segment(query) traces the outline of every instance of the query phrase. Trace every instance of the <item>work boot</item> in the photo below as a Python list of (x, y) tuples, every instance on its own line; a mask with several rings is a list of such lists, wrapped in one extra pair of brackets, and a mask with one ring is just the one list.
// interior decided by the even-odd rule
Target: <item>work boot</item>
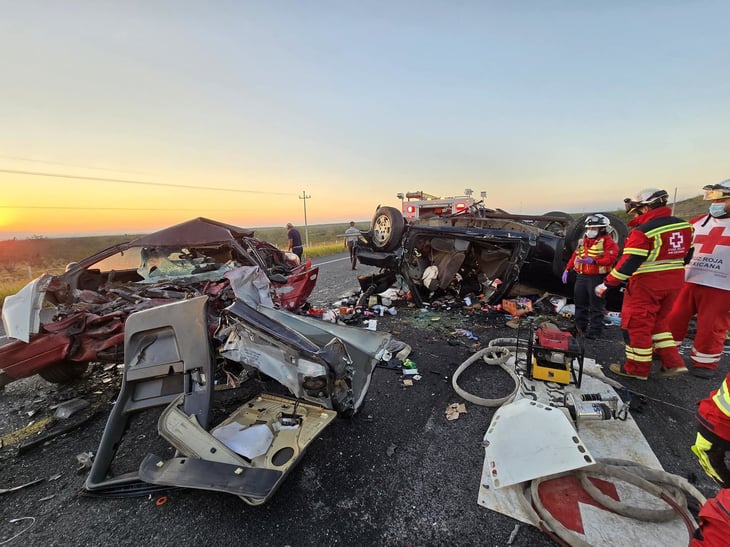
[(702, 367), (695, 367), (697, 366), (691, 368), (691, 374), (696, 377), (704, 379), (712, 379), (715, 375), (715, 370), (710, 368)]
[(661, 367), (659, 371), (656, 374), (657, 377), (663, 378), (667, 378), (676, 377), (683, 374), (688, 372), (687, 366), (680, 366), (678, 367)]
[(609, 370), (615, 374), (626, 377), (642, 380), (648, 380), (648, 374), (644, 376), (626, 371), (623, 364), (618, 364), (614, 363), (609, 365)]

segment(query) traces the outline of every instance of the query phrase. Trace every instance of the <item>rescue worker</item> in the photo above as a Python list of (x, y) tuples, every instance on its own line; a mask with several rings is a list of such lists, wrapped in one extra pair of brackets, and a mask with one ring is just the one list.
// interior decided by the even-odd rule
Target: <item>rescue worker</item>
[(715, 497), (708, 500), (702, 507), (699, 513), (699, 526), (689, 546), (726, 546), (730, 532), (730, 472), (725, 461), (725, 457), (730, 448), (730, 374), (728, 374), (718, 390), (711, 392), (708, 397), (700, 401), (697, 413), (698, 429), (695, 444), (691, 447), (705, 473), (717, 482), (722, 488)]
[(359, 242), (361, 233), (359, 229), (355, 227), (355, 222), (351, 221), (349, 226), (344, 233), (345, 237), (345, 246), (348, 247), (352, 270), (356, 270), (357, 258), (357, 249)]
[(583, 334), (587, 339), (594, 339), (601, 336), (603, 327), (605, 304), (604, 299), (595, 293), (595, 288), (602, 283), (604, 277), (616, 262), (619, 250), (617, 244), (607, 232), (611, 222), (606, 216), (601, 214), (588, 215), (585, 221), (586, 235), (578, 244), (570, 259), (562, 276), (562, 284), (567, 284), (569, 271), (575, 271), (577, 275), (573, 291), (573, 296), (575, 307), (575, 324), (579, 334)]
[(704, 199), (712, 202), (708, 213), (690, 221), (694, 228), (694, 246), (691, 258), (685, 269), (685, 283), (681, 290), (669, 316), (669, 326), (677, 346), (684, 340), (692, 316), (697, 315), (696, 332), (691, 349), (690, 357), (692, 365), (691, 374), (701, 378), (712, 378), (718, 366), (730, 324), (730, 178), (718, 184), (704, 186)]
[(687, 373), (687, 369), (677, 349), (668, 326), (667, 317), (679, 291), (683, 285), (685, 260), (691, 248), (692, 228), (689, 223), (671, 215), (671, 209), (667, 207), (668, 193), (664, 190), (651, 188), (643, 190), (633, 199), (629, 198), (624, 199), (626, 211), (634, 217), (628, 224), (632, 228), (625, 242), (623, 251), (616, 265), (595, 290), (597, 295), (603, 296), (609, 287), (618, 288), (623, 282), (627, 282), (621, 313), (621, 326), (624, 334), (626, 358), (624, 364), (611, 364), (609, 368), (613, 373), (634, 379), (647, 380), (651, 370), (653, 352), (663, 362), (659, 375), (666, 377)]

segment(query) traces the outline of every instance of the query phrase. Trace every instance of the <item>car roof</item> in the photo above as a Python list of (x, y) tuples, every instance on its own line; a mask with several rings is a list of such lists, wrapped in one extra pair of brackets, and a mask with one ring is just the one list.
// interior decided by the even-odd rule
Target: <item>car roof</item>
[(255, 234), (253, 230), (238, 227), (202, 217), (199, 217), (141, 237), (129, 242), (129, 246), (135, 246), (146, 247), (150, 246), (197, 245), (206, 245), (218, 243), (228, 243), (243, 237), (251, 237)]

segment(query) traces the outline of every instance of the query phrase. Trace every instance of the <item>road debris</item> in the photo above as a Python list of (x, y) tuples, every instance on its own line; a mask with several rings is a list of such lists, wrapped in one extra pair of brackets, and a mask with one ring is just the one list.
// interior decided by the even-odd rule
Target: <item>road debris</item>
[(36, 480), (20, 485), (13, 487), (0, 489), (0, 494), (3, 494), (19, 490), (39, 483), (43, 481), (45, 479), (36, 479)]
[(447, 420), (453, 421), (458, 419), (462, 413), (467, 413), (466, 407), (464, 403), (452, 403), (446, 408), (445, 413)]

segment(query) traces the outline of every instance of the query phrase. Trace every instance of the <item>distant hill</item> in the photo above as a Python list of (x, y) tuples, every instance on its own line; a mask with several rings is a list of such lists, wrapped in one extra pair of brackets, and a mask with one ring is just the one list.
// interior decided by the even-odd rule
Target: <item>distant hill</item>
[(675, 216), (677, 216), (686, 220), (690, 220), (700, 215), (708, 213), (709, 205), (709, 201), (704, 201), (702, 196), (699, 196), (682, 201), (676, 203), (674, 211)]
[[(703, 200), (702, 195), (676, 202), (674, 205), (674, 215), (685, 220), (690, 220), (708, 212), (709, 202)], [(606, 211), (627, 222), (631, 219), (624, 210), (617, 210), (612, 212)], [(573, 214), (576, 219), (582, 214)], [(668, 206), (672, 206), (671, 202)]]

